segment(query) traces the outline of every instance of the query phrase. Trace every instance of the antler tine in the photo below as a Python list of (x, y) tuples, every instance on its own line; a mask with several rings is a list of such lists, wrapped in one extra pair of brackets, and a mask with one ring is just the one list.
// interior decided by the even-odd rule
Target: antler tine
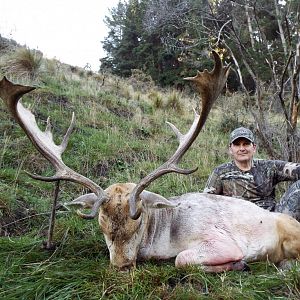
[(132, 219), (138, 219), (141, 213), (141, 208), (137, 208), (137, 203), (139, 200), (139, 196), (144, 189), (150, 185), (154, 180), (167, 173), (173, 172), (183, 174), (189, 174), (197, 170), (197, 168), (191, 169), (183, 169), (178, 167), (177, 165), (180, 161), (182, 157), (192, 144), (197, 137), (205, 123), (211, 109), (215, 101), (221, 92), (226, 82), (229, 71), (229, 66), (223, 67), (222, 62), (218, 54), (214, 50), (213, 53), (215, 64), (214, 68), (210, 73), (206, 70), (197, 73), (196, 77), (188, 77), (183, 79), (192, 81), (196, 84), (196, 88), (200, 94), (201, 98), (202, 109), (200, 115), (195, 111), (194, 121), (188, 132), (184, 135), (177, 129), (175, 125), (168, 123), (176, 135), (179, 142), (179, 146), (175, 152), (167, 162), (160, 166), (145, 177), (137, 184), (130, 197), (129, 201), (130, 211), (130, 215)]
[[(62, 179), (67, 179), (61, 176), (68, 176), (68, 174), (64, 175), (61, 171), (68, 168), (62, 161), (61, 156), (65, 150), (67, 146), (70, 135), (74, 127), (75, 121), (75, 115), (73, 111), (71, 122), (61, 144), (60, 145), (56, 145), (53, 140), (53, 136), (51, 131), (52, 125), (51, 127), (50, 117), (47, 118), (47, 124), (44, 132), (41, 131), (45, 136), (44, 142), (48, 142), (51, 146), (50, 148), (54, 153), (53, 158), (48, 151), (43, 151), (41, 143), (36, 143), (37, 148), (46, 159), (52, 163), (57, 172), (54, 176), (47, 177), (34, 174), (27, 172), (26, 173), (33, 178), (39, 180), (51, 182), (52, 181), (56, 181)], [(31, 140), (33, 139), (28, 135)], [(70, 169), (71, 173), (74, 172)], [(38, 141), (33, 141), (36, 142)]]
[(60, 145), (56, 145), (53, 140), (50, 119), (48, 118), (45, 131), (40, 130), (36, 122), (35, 117), (30, 110), (26, 109), (19, 100), (25, 94), (35, 89), (34, 87), (18, 85), (11, 82), (4, 77), (0, 82), (0, 96), (4, 101), (11, 114), (25, 132), (28, 137), (37, 149), (53, 166), (56, 172), (54, 176), (46, 177), (27, 173), (32, 177), (39, 180), (48, 181), (66, 180), (75, 182), (81, 184), (95, 193), (99, 200), (92, 209), (90, 214), (79, 213), (82, 218), (94, 218), (101, 203), (107, 200), (107, 196), (103, 190), (95, 182), (76, 172), (64, 164), (61, 157), (67, 146), (70, 135), (74, 127), (75, 119), (74, 112), (72, 115), (72, 119), (69, 127)]

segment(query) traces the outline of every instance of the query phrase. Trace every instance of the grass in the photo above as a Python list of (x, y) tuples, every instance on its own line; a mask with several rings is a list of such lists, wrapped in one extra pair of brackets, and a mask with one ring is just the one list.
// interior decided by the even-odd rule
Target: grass
[(16, 74), (20, 77), (29, 77), (29, 79), (33, 79), (37, 76), (41, 66), (43, 59), (43, 54), (39, 51), (30, 49), (26, 47), (21, 47), (16, 49), (12, 56), (7, 60), (4, 68), (6, 72), (12, 74)]
[(199, 267), (191, 267), (183, 269), (177, 269), (173, 266), (173, 262), (152, 262), (140, 263), (136, 269), (130, 272), (119, 272), (109, 266), (108, 254), (100, 233), (89, 234), (94, 225), (90, 229), (86, 229), (86, 235), (84, 240), (71, 234), (72, 229), (66, 230), (60, 241), (58, 248), (52, 253), (41, 249), (41, 239), (32, 237), (1, 239), (0, 256), (0, 299), (129, 299), (256, 299), (300, 299), (299, 282), (300, 278), (297, 266), (286, 272), (280, 272), (273, 265), (266, 263), (257, 263), (251, 265), (252, 272), (235, 272), (216, 274), (205, 274)]
[[(9, 116), (1, 103), (0, 111), (0, 299), (60, 299), (209, 299), (300, 299), (299, 265), (295, 264), (290, 270), (281, 271), (268, 262), (251, 264), (251, 272), (232, 272), (217, 274), (206, 274), (198, 267), (179, 269), (174, 268), (174, 260), (159, 262), (154, 261), (140, 262), (135, 270), (128, 272), (119, 272), (109, 265), (109, 253), (96, 220), (84, 221), (69, 212), (58, 210), (54, 236), (58, 247), (53, 251), (44, 250), (42, 246), (47, 234), (49, 214), (53, 196), (54, 184), (32, 180), (25, 174), (24, 170), (43, 175), (53, 175), (53, 170), (28, 141), (23, 132)], [(64, 162), (72, 168), (95, 181), (104, 188), (115, 182), (135, 182), (161, 164), (174, 152), (178, 144), (170, 128), (165, 124), (166, 120), (173, 122), (184, 134), (192, 123), (193, 113), (191, 109), (197, 102), (194, 95), (187, 95), (173, 91), (163, 91), (155, 87), (148, 79), (138, 82), (139, 73), (127, 80), (105, 74), (105, 80), (79, 71), (71, 72), (69, 67), (56, 61), (43, 61), (41, 67), (29, 82), (39, 87), (23, 99), (26, 106), (30, 106), (42, 128), (44, 128), (47, 117), (51, 116), (55, 141), (59, 143), (68, 126), (73, 110), (76, 115), (76, 124), (67, 149), (63, 155)], [(154, 182), (149, 189), (167, 197), (189, 192), (202, 190), (209, 175), (215, 166), (228, 160), (227, 149), (227, 136), (233, 125), (238, 123), (247, 124), (252, 123), (236, 102), (220, 99), (199, 137), (182, 161), (181, 165), (188, 168), (198, 167), (197, 171), (189, 176), (168, 174)], [(60, 188), (59, 202), (69, 201), (86, 191), (81, 186), (63, 181)], [(14, 78), (19, 78), (18, 74), (8, 73)], [(6, 74), (5, 67), (0, 74)], [(238, 110), (232, 114), (233, 107)]]

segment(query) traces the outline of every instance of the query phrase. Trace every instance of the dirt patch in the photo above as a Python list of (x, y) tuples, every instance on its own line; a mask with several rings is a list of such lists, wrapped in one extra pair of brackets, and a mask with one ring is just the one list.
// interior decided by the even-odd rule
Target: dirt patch
[(5, 205), (1, 201), (0, 206), (0, 212), (1, 216), (0, 221), (0, 236), (20, 236), (25, 234), (31, 231), (34, 224), (41, 221), (40, 218), (48, 218), (48, 216), (40, 214), (40, 215), (34, 210), (29, 208), (24, 200), (17, 200), (17, 204), (15, 209), (10, 209)]
[(110, 161), (104, 161), (99, 163), (95, 166), (94, 171), (97, 177), (108, 177), (110, 169), (111, 163)]
[(69, 107), (70, 107), (70, 103), (69, 99), (65, 96), (57, 96), (52, 94), (48, 94), (46, 98), (46, 101), (49, 103), (54, 103), (66, 108)]
[(108, 110), (119, 117), (125, 118), (128, 119), (132, 118), (134, 115), (134, 113), (128, 109), (123, 107), (124, 108), (120, 107), (108, 107)]

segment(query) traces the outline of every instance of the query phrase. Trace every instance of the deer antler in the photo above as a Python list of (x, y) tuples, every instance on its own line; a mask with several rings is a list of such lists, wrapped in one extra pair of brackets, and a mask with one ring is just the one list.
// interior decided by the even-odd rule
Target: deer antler
[(36, 122), (35, 117), (29, 110), (25, 108), (19, 100), (25, 94), (35, 89), (34, 87), (18, 85), (11, 82), (4, 77), (0, 82), (0, 96), (4, 101), (10, 113), (22, 128), (33, 144), (37, 149), (53, 166), (56, 172), (54, 176), (48, 177), (41, 176), (28, 173), (33, 178), (44, 181), (48, 181), (67, 180), (82, 184), (96, 194), (98, 200), (93, 207), (90, 214), (84, 214), (79, 211), (77, 213), (84, 218), (94, 218), (101, 204), (108, 199), (105, 193), (96, 183), (71, 169), (64, 164), (61, 157), (67, 146), (70, 135), (74, 126), (75, 117), (73, 112), (71, 123), (60, 145), (56, 145), (53, 140), (51, 129), (50, 118), (47, 119), (47, 125), (45, 131), (40, 130)]
[(195, 114), (193, 123), (188, 132), (184, 135), (172, 124), (167, 122), (175, 133), (179, 142), (179, 146), (173, 155), (164, 164), (160, 166), (145, 177), (137, 184), (130, 197), (129, 201), (130, 211), (130, 215), (132, 219), (138, 219), (141, 213), (141, 208), (137, 209), (137, 203), (140, 199), (139, 196), (144, 189), (150, 185), (154, 180), (167, 173), (173, 172), (183, 174), (189, 174), (197, 170), (197, 168), (188, 170), (179, 168), (177, 165), (180, 161), (182, 157), (192, 144), (197, 137), (205, 123), (213, 104), (221, 92), (226, 82), (229, 71), (229, 66), (223, 67), (222, 62), (218, 54), (214, 50), (213, 53), (215, 64), (213, 71), (209, 72), (206, 70), (197, 73), (196, 77), (188, 77), (183, 79), (193, 81), (196, 85), (196, 87), (201, 96), (202, 104), (202, 108), (200, 116), (196, 111)]

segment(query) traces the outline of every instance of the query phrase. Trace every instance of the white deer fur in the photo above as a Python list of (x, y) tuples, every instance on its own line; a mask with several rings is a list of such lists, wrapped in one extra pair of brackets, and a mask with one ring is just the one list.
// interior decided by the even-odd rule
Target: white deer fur
[[(110, 254), (110, 260), (113, 265), (122, 269), (136, 265), (136, 261), (152, 259), (164, 259), (175, 258), (175, 266), (180, 267), (187, 265), (201, 265), (206, 272), (216, 272), (228, 270), (242, 270), (246, 262), (263, 261), (267, 260), (276, 263), (280, 262), (286, 259), (297, 258), (300, 253), (300, 223), (287, 215), (267, 211), (248, 201), (229, 197), (200, 193), (189, 193), (166, 200), (162, 196), (148, 192), (141, 194), (142, 215), (136, 220), (132, 220), (129, 215), (128, 198), (135, 185), (131, 183), (114, 184), (105, 190), (108, 195), (109, 200), (100, 207), (99, 214), (99, 223), (107, 244)], [(91, 207), (93, 194), (86, 194), (68, 204)]]

